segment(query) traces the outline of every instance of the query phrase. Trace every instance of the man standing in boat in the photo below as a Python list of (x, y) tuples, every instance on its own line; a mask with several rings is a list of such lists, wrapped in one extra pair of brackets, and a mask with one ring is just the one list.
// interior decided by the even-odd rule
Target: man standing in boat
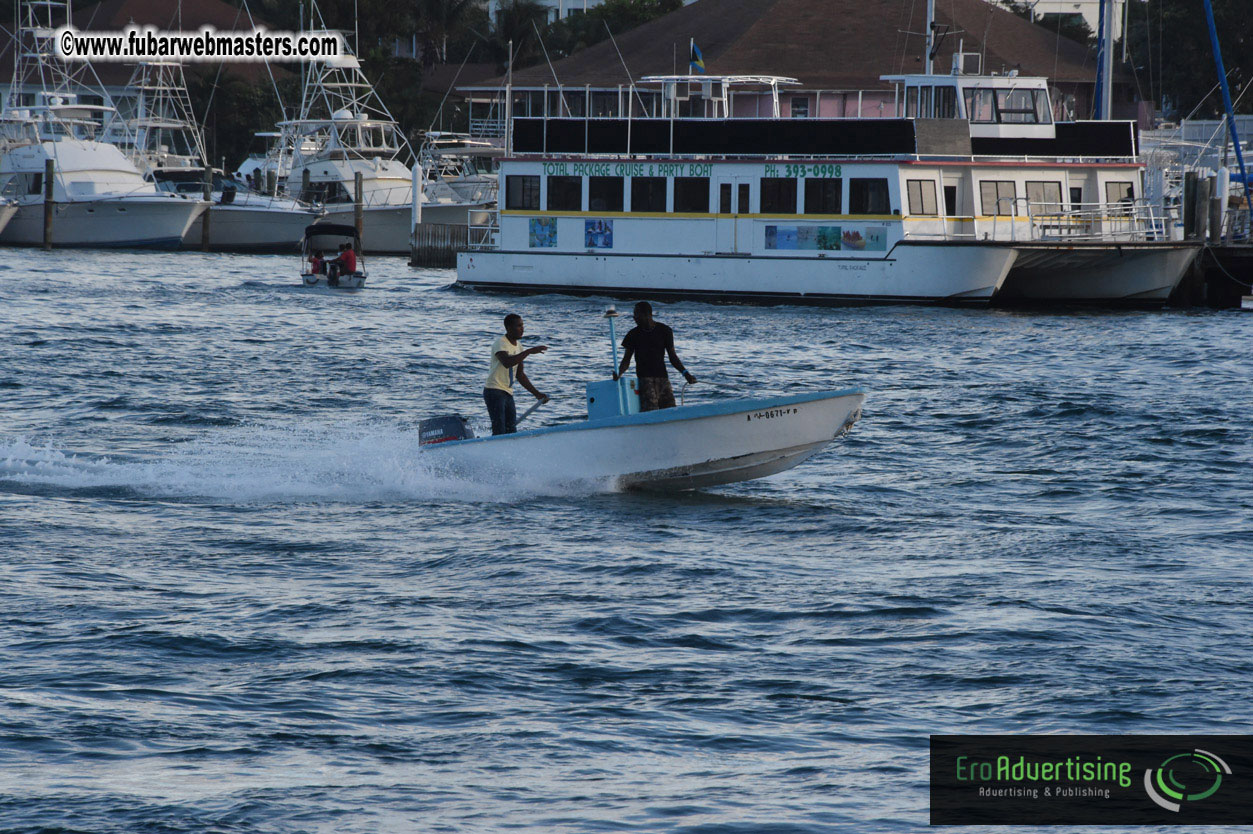
[(639, 383), (640, 404), (641, 412), (674, 407), (676, 403), (665, 363), (667, 355), (672, 366), (683, 375), (689, 384), (693, 384), (698, 380), (685, 369), (675, 350), (673, 331), (666, 325), (654, 320), (650, 302), (642, 301), (635, 304), (633, 316), (637, 326), (628, 332), (622, 342), (624, 353), (615, 380), (626, 372), (634, 355)]
[(546, 402), (549, 398), (536, 389), (528, 378), (523, 368), (523, 362), (529, 355), (543, 353), (547, 350), (546, 344), (524, 349), (518, 343), (524, 331), (523, 319), (517, 314), (509, 314), (504, 318), (505, 334), (497, 339), (492, 346), (490, 368), (484, 390), (484, 398), (490, 419), (493, 435), (515, 433), (517, 420), (512, 384), (516, 381), (542, 402)]

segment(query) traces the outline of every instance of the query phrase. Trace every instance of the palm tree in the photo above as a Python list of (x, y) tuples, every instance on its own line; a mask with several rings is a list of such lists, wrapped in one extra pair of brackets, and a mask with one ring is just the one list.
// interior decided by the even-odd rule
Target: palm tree
[(450, 37), (456, 37), (464, 33), (474, 16), (474, 12), (482, 10), (484, 0), (416, 0), (415, 7), (419, 35), (422, 39), (424, 64), (432, 64), (436, 55), (441, 63), (448, 60), (447, 50)]
[(538, 60), (542, 54), (536, 31), (542, 33), (547, 29), (549, 9), (535, 0), (511, 0), (502, 3), (493, 28), (493, 43), (499, 61), (507, 61), (509, 57), (509, 45), (511, 41), (514, 66), (526, 66)]

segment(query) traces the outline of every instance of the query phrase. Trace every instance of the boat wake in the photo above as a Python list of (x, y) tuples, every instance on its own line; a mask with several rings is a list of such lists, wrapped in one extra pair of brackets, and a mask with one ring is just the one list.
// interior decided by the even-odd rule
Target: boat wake
[(53, 495), (111, 494), (121, 498), (148, 498), (198, 500), (234, 503), (360, 503), (409, 501), (515, 502), (540, 496), (559, 497), (614, 490), (612, 481), (547, 482), (514, 453), (507, 464), (447, 469), (438, 458), (419, 453), (417, 429), (396, 424), (329, 425), (309, 423), (289, 427), (237, 427), (213, 431), (196, 440), (150, 456), (76, 453), (23, 439), (0, 438), (0, 492)]

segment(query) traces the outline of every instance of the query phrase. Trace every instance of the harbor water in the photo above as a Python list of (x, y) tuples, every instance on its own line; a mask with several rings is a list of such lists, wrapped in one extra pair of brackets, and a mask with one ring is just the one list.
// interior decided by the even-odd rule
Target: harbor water
[(401, 258), (369, 258), (370, 285), (357, 293), (300, 287), (295, 257), (7, 250), (0, 281), (0, 830), (99, 832), (741, 832), (916, 831), (927, 825), (929, 733), (1252, 733), (1253, 442), (1253, 317), (1232, 312), (1009, 311), (892, 306), (838, 309), (660, 304), (656, 318), (674, 327), (680, 356), (701, 381), (683, 394), (688, 403), (861, 385), (871, 392), (853, 433), (798, 468), (765, 480), (686, 494), (587, 493), (533, 478), (458, 480), (425, 465), (417, 450), (417, 420), (457, 411), (485, 424), (480, 386), (505, 312), (524, 315), (527, 344), (549, 344), (527, 373), (554, 401), (527, 419), (540, 426), (580, 419), (583, 383), (611, 370), (603, 299), (493, 296), (454, 289), (452, 271), (410, 269)]

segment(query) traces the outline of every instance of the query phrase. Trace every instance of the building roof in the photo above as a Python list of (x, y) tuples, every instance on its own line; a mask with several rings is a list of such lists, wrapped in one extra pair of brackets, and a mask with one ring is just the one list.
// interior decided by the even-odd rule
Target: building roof
[[(633, 78), (687, 72), (689, 40), (701, 50), (707, 73), (723, 75), (779, 75), (797, 78), (806, 89), (840, 90), (891, 88), (880, 75), (922, 72), (925, 3), (908, 0), (700, 0), (617, 36), (617, 45)], [(1094, 83), (1096, 54), (1090, 49), (982, 0), (940, 0), (936, 5), (936, 24), (949, 27), (935, 61), (935, 72), (947, 73), (960, 43), (964, 52), (985, 52), (986, 72), (1016, 69), (1024, 75), (1049, 77), (1053, 82)], [(553, 69), (563, 86), (615, 87), (630, 80), (612, 42), (605, 40), (554, 63), (552, 71), (546, 63), (513, 72), (514, 86), (553, 86)], [(461, 87), (505, 85), (503, 75), (479, 85), (461, 83)]]

